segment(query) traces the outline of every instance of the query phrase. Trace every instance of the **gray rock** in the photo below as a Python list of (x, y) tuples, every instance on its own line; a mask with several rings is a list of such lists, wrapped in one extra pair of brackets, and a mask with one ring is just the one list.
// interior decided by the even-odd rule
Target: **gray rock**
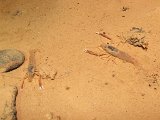
[(17, 120), (16, 113), (17, 113), (16, 110), (16, 97), (18, 93), (18, 91), (17, 87), (10, 87), (12, 86), (8, 87), (0, 88), (0, 100), (1, 98), (0, 107), (0, 120)]
[(15, 49), (8, 49), (4, 50), (0, 50), (0, 72), (8, 72), (17, 68), (23, 64), (25, 59), (25, 57), (23, 53)]

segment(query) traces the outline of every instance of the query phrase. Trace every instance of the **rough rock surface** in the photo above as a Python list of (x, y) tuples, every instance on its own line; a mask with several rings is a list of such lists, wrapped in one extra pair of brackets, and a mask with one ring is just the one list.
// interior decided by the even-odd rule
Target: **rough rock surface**
[(23, 53), (15, 49), (8, 49), (4, 50), (1, 50), (0, 53), (0, 72), (7, 72), (17, 68), (21, 65), (22, 65), (25, 59), (25, 57)]
[(145, 32), (142, 28), (136, 27), (131, 27), (133, 28), (129, 30), (131, 31), (128, 31), (125, 37), (125, 41), (131, 45), (135, 46), (136, 47), (140, 47), (145, 50), (149, 49), (148, 48), (148, 40), (147, 42), (145, 38), (147, 34), (147, 32)]
[(9, 86), (10, 87), (6, 87), (0, 88), (0, 100), (1, 98), (0, 107), (0, 120), (17, 120), (16, 113), (17, 113), (16, 110), (16, 97), (18, 93), (18, 91), (17, 87)]

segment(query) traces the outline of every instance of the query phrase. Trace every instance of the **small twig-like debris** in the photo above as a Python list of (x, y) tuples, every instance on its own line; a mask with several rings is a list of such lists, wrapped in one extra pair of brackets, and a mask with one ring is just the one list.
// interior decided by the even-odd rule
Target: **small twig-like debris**
[(107, 36), (105, 32), (100, 33), (102, 32), (96, 32), (96, 34), (97, 34), (110, 40), (112, 40), (108, 35)]
[(123, 5), (122, 11), (126, 11), (130, 9), (129, 8), (124, 6)]

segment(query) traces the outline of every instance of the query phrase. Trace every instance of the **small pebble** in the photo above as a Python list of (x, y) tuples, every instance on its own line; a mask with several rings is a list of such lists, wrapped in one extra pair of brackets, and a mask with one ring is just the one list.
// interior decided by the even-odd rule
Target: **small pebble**
[(53, 113), (49, 112), (51, 113), (46, 114), (46, 118), (49, 120), (52, 120), (53, 118)]
[(105, 84), (106, 85), (108, 85), (107, 81)]
[(61, 120), (61, 117), (59, 116), (54, 115), (51, 111), (50, 113), (46, 114), (46, 118), (49, 120)]
[(144, 92), (143, 94), (142, 92), (141, 96), (145, 96)]
[(66, 87), (66, 90), (69, 90), (70, 88), (71, 87)]

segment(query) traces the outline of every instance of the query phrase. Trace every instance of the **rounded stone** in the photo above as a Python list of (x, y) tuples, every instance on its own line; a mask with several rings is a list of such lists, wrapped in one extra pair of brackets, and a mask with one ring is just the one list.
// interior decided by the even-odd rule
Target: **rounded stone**
[(6, 72), (8, 72), (17, 68), (23, 64), (25, 59), (25, 55), (20, 51), (15, 49), (7, 49), (3, 50), (0, 50), (0, 71), (1, 73)]

